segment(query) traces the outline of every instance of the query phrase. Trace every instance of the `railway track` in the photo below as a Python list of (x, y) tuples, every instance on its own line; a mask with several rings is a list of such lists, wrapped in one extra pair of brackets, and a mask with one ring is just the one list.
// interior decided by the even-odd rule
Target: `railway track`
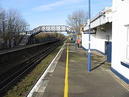
[(0, 76), (0, 94), (4, 94), (9, 88), (18, 82), (19, 78), (20, 79), (33, 69), (36, 65), (37, 64), (44, 58), (48, 55), (61, 44), (60, 43), (59, 41), (55, 41), (57, 42), (53, 42), (47, 45), (43, 48), (44, 49), (32, 56), (32, 57), (25, 60), (21, 63), (18, 64), (18, 66), (7, 72), (1, 75)]

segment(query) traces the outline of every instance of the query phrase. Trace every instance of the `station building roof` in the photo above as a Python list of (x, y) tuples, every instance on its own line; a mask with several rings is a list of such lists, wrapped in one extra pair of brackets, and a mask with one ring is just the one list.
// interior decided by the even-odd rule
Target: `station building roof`
[[(112, 21), (112, 7), (106, 7), (101, 11), (94, 17), (90, 20), (91, 25), (91, 29), (95, 28), (101, 25), (103, 25), (107, 23), (111, 23)], [(85, 28), (84, 26), (84, 31), (87, 31), (89, 28), (87, 24)]]

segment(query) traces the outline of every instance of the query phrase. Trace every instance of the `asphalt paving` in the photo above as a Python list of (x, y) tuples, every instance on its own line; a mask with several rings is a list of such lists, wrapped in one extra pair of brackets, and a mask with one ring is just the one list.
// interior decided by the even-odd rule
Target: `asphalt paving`
[[(69, 50), (68, 55), (69, 53), (68, 64), (68, 86), (68, 95), (65, 97), (129, 97), (129, 91), (125, 88), (117, 81), (113, 78), (113, 76), (107, 71), (110, 71), (109, 67), (105, 69), (105, 68), (97, 63), (97, 59), (93, 61), (95, 61), (93, 64), (92, 68), (96, 66), (98, 68), (94, 68), (91, 72), (87, 72), (87, 65), (86, 50), (85, 52), (82, 48), (76, 49), (72, 46), (69, 46)], [(66, 50), (68, 49), (64, 49), (64, 50), (54, 72), (53, 73), (49, 78), (49, 82), (42, 97), (64, 97), (64, 88), (66, 84), (65, 85), (66, 60), (66, 54), (67, 56)], [(104, 58), (99, 56), (100, 59), (101, 59)], [(101, 61), (102, 64), (102, 60), (99, 60), (98, 61)]]

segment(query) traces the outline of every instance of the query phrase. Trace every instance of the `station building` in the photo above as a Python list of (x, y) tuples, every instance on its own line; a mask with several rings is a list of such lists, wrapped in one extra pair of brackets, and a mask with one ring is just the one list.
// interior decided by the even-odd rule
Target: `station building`
[[(127, 83), (129, 84), (129, 12), (128, 14), (129, 8), (129, 0), (113, 0), (113, 2), (112, 7), (108, 7), (101, 11), (95, 18), (91, 19), (91, 49), (94, 50), (98, 51), (107, 56), (107, 61), (111, 62), (112, 63), (111, 68), (112, 71), (119, 77)], [(86, 27), (84, 28), (85, 32), (83, 33), (82, 34), (82, 45), (84, 49), (88, 49), (88, 27)]]
[(129, 0), (113, 0), (113, 14), (112, 31), (112, 66), (111, 68), (114, 73), (118, 75), (118, 76), (129, 84), (129, 11), (128, 13), (129, 9)]
[[(94, 50), (98, 51), (103, 54), (107, 54), (105, 53), (109, 54), (110, 52), (110, 57), (109, 61), (111, 61), (111, 52), (112, 36), (112, 9), (111, 7), (107, 7), (104, 9), (96, 15), (97, 16), (92, 19), (91, 20), (91, 49)], [(89, 35), (88, 34), (89, 27), (87, 25), (84, 29), (85, 31), (86, 32), (82, 33), (82, 46), (86, 49), (88, 49), (88, 42), (89, 44), (88, 39)]]

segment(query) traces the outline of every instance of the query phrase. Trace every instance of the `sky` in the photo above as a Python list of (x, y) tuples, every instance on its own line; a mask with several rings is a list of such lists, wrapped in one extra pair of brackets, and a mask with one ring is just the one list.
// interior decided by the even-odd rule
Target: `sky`
[[(86, 12), (88, 12), (88, 0), (0, 0), (0, 7), (6, 9), (15, 9), (19, 11), (30, 26), (30, 29), (36, 28), (37, 26), (46, 25), (66, 25), (66, 20), (68, 16), (69, 15), (73, 12), (77, 10), (81, 10), (81, 9), (85, 11)], [(91, 0), (91, 9), (92, 17), (93, 17), (100, 11), (106, 7), (112, 5), (112, 0)]]

